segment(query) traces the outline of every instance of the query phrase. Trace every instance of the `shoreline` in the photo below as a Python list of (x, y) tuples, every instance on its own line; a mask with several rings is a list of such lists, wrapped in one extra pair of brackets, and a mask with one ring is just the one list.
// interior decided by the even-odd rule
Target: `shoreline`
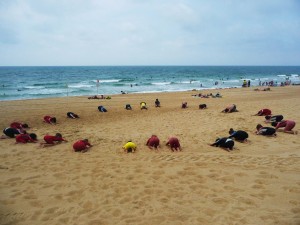
[[(270, 91), (255, 91), (251, 88), (235, 88), (219, 90), (223, 98), (205, 98), (193, 97), (194, 91), (163, 93), (135, 94), (118, 94), (109, 99), (87, 99), (87, 96), (7, 101), (3, 101), (0, 113), (0, 125), (3, 129), (15, 120), (28, 123), (31, 128), (28, 132), (35, 132), (41, 142), (46, 134), (60, 133), (69, 142), (42, 149), (36, 144), (15, 145), (13, 139), (0, 140), (1, 155), (0, 170), (0, 216), (0, 224), (89, 224), (148, 224), (150, 220), (152, 224), (247, 224), (299, 224), (300, 200), (299, 166), (300, 162), (300, 136), (279, 132), (276, 138), (253, 135), (257, 123), (263, 123), (264, 118), (252, 115), (262, 108), (270, 108), (274, 114), (283, 114), (285, 119), (300, 121), (300, 86), (273, 87)], [(235, 148), (231, 153), (218, 148), (209, 146), (218, 137), (227, 136), (230, 128), (245, 130), (249, 135), (249, 143), (235, 142)], [(93, 147), (87, 153), (74, 153), (71, 146), (77, 139), (88, 138)], [(169, 134), (179, 137), (183, 152), (173, 152), (165, 145)], [(152, 151), (144, 144), (152, 134), (157, 134), (161, 141), (161, 146), (158, 151)], [(121, 148), (130, 139), (139, 146), (135, 154), (123, 154)], [(58, 124), (54, 126), (42, 122), (43, 115), (54, 115), (58, 120)], [(239, 112), (227, 114), (221, 112), (227, 105), (236, 103)], [(67, 111), (72, 111), (80, 115), (80, 119), (74, 120), (66, 118)], [(140, 110), (139, 105), (141, 101), (147, 102), (148, 110)], [(100, 113), (97, 108), (100, 104), (106, 107), (108, 113)], [(161, 108), (155, 108), (154, 102), (157, 97), (161, 103)], [(208, 108), (204, 110), (197, 108), (200, 103), (206, 103)], [(128, 102), (133, 107), (132, 111), (123, 109)], [(180, 109), (183, 101), (188, 102), (188, 108)], [(201, 92), (209, 95), (210, 90)], [(299, 131), (299, 123), (294, 129)]]

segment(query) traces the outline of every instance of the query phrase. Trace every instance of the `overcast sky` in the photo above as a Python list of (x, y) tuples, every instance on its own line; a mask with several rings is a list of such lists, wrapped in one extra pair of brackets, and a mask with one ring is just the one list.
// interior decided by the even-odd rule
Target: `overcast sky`
[(0, 66), (61, 65), (300, 65), (300, 0), (0, 0)]

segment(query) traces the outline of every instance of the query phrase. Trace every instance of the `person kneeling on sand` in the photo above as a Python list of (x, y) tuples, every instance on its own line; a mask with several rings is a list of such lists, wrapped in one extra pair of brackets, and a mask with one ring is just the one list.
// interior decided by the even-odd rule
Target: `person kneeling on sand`
[(269, 127), (264, 127), (260, 124), (259, 123), (256, 127), (256, 133), (257, 135), (270, 136), (276, 136), (276, 129)]
[(76, 114), (72, 112), (68, 112), (67, 115), (68, 118), (75, 119), (80, 117)]
[(126, 153), (133, 153), (135, 152), (137, 147), (135, 143), (134, 144), (131, 140), (129, 141), (122, 147)]
[(279, 122), (283, 120), (283, 116), (281, 115), (273, 115), (275, 116), (267, 115), (269, 116), (265, 116), (266, 121), (265, 119), (265, 121), (266, 123)]
[(29, 142), (33, 142), (33, 143), (37, 141), (37, 135), (34, 133), (27, 134), (26, 131), (24, 134), (20, 134), (16, 136), (16, 144), (18, 143), (22, 143), (24, 144)]
[(56, 124), (56, 118), (54, 117), (48, 116), (44, 116), (43, 120), (44, 120), (45, 123), (48, 123), (54, 125)]
[(23, 130), (24, 129), (29, 128), (28, 124), (24, 123), (16, 122), (12, 122), (10, 125), (11, 128), (19, 129)]
[(229, 132), (230, 136), (227, 138), (233, 138), (237, 141), (243, 142), (247, 142), (247, 139), (249, 136), (247, 132), (240, 130), (234, 131), (233, 128), (230, 128)]
[(212, 144), (210, 145), (213, 146), (219, 147), (223, 148), (223, 149), (228, 151), (233, 150), (234, 142), (231, 138), (223, 137), (225, 138), (217, 138), (215, 142)]
[(146, 102), (142, 102), (141, 101), (140, 106), (141, 111), (142, 109), (146, 109), (147, 111), (147, 107)]
[(126, 104), (125, 109), (128, 110), (132, 110), (132, 108), (130, 104)]
[(99, 107), (98, 105), (98, 110), (101, 112), (107, 112), (106, 108), (104, 106), (100, 105)]
[[(291, 130), (295, 127), (296, 123), (295, 121), (291, 120), (284, 120), (280, 122), (272, 122), (271, 124), (276, 130), (286, 132), (284, 133), (296, 134), (299, 132)], [(283, 127), (282, 128), (284, 127), (284, 129), (282, 130), (277, 129)]]
[(180, 151), (182, 150), (180, 144), (179, 139), (173, 136), (171, 136), (168, 138), (168, 142), (165, 144), (168, 146), (170, 146), (171, 150), (174, 151)]
[(17, 135), (27, 132), (21, 129), (11, 128), (12, 127), (8, 127), (3, 130), (4, 135), (1, 136), (0, 139), (13, 138)]
[(207, 105), (205, 104), (200, 104), (199, 107), (199, 109), (207, 109)]
[(73, 148), (75, 152), (83, 152), (81, 153), (87, 152), (90, 147), (91, 147), (93, 146), (89, 143), (88, 139), (82, 139), (84, 140), (80, 140), (76, 141), (73, 145)]
[(155, 101), (155, 107), (160, 107), (160, 102), (157, 98)]
[(40, 143), (41, 148), (42, 147), (53, 146), (53, 145), (61, 143), (62, 141), (67, 142), (67, 140), (63, 139), (61, 134), (60, 133), (56, 133), (56, 135), (54, 136), (49, 135), (45, 135), (44, 138), (45, 143)]
[(226, 113), (238, 112), (237, 108), (235, 104), (234, 104), (227, 106), (224, 110), (220, 111)]
[(152, 135), (148, 140), (146, 144), (150, 149), (155, 148), (156, 150), (159, 146), (160, 141), (158, 137), (156, 135)]
[(259, 110), (256, 114), (253, 115), (255, 116), (267, 116), (272, 114), (271, 110), (269, 109), (265, 109), (267, 108)]

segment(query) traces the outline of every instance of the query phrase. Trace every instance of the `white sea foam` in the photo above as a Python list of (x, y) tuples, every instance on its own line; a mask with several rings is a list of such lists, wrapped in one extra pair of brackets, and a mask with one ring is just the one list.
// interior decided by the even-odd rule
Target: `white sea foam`
[(172, 83), (170, 82), (155, 82), (151, 84), (155, 85), (169, 85)]

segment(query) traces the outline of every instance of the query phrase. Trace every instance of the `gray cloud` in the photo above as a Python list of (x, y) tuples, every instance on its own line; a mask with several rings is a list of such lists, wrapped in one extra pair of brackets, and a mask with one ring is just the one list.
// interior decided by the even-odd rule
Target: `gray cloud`
[(42, 1), (28, 0), (17, 0), (5, 1), (1, 0), (0, 5), (0, 64), (5, 65), (143, 65), (147, 64), (156, 65), (174, 64), (187, 65), (252, 65), (256, 64), (263, 65), (267, 64), (276, 65), (300, 65), (300, 24), (299, 5), (298, 1), (288, 0), (284, 1), (280, 0), (246, 0), (242, 1), (234, 0), (214, 0), (210, 1), (198, 0), (172, 0), (160, 1), (116, 0), (112, 1), (102, 0), (46, 0)]

